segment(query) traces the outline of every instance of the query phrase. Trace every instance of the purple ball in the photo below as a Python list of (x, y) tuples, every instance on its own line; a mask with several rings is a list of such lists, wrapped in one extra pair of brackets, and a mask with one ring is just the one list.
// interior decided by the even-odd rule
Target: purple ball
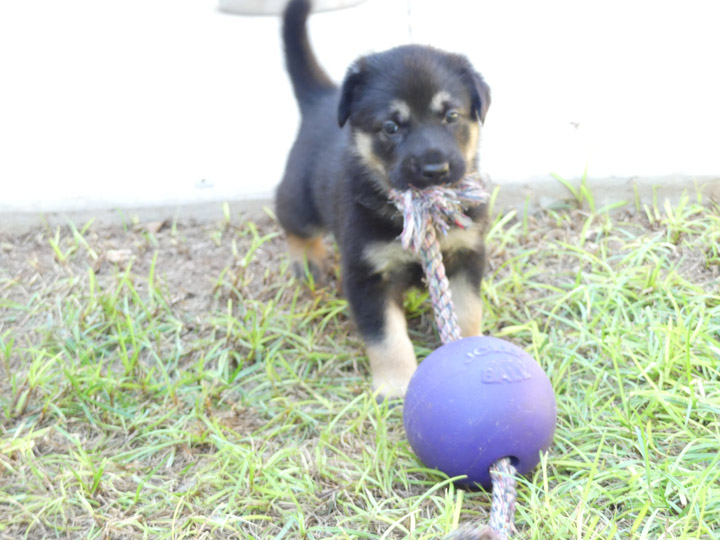
[(524, 350), (502, 339), (484, 336), (465, 338), (445, 345), (434, 351), (421, 363), (410, 382), (404, 402), (404, 424), (411, 447), (426, 467), (438, 469), (451, 477), (467, 474), (466, 479), (456, 482), (463, 487), (478, 484), (487, 489), (492, 486), (488, 468), (501, 457), (510, 457), (519, 474), (526, 474), (538, 464), (541, 451), (546, 451), (552, 443), (556, 420), (556, 401), (550, 381), (538, 363)]

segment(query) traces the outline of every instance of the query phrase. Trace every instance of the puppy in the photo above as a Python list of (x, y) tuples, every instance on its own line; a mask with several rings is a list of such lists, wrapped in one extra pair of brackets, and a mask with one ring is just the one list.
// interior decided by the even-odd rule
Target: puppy
[[(322, 277), (325, 254), (321, 237), (331, 230), (340, 248), (342, 284), (355, 321), (365, 343), (375, 389), (382, 396), (390, 398), (403, 396), (417, 363), (404, 316), (402, 295), (409, 287), (422, 285), (422, 270), (415, 255), (402, 249), (398, 239), (404, 220), (388, 198), (388, 190), (451, 184), (477, 171), (480, 130), (490, 104), (490, 89), (464, 56), (413, 44), (362, 57), (351, 65), (341, 86), (337, 88), (319, 65), (310, 46), (306, 28), (310, 0), (290, 0), (283, 17), (283, 35), (287, 67), (302, 116), (301, 126), (276, 195), (276, 214), (286, 234), (294, 271), (302, 278), (307, 267), (316, 279)], [(484, 262), (483, 233), (486, 209), (481, 207), (467, 210), (475, 226), (451, 231), (441, 242), (451, 293), (463, 336), (480, 335), (482, 314), (479, 292)]]

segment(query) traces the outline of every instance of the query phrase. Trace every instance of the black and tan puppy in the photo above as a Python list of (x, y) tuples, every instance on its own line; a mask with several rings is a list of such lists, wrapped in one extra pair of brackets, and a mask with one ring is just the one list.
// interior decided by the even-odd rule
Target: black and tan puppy
[[(283, 179), (277, 191), (276, 213), (286, 233), (294, 269), (302, 275), (306, 264), (317, 278), (322, 272), (324, 257), (322, 237), (327, 230), (332, 231), (340, 248), (343, 287), (367, 349), (374, 386), (385, 397), (402, 396), (417, 365), (402, 307), (402, 294), (408, 287), (422, 285), (422, 272), (415, 255), (403, 250), (397, 239), (402, 229), (402, 218), (388, 199), (388, 189), (452, 184), (477, 170), (477, 150), (481, 127), (490, 103), (490, 89), (465, 57), (424, 46), (408, 45), (360, 58), (350, 67), (340, 88), (334, 85), (318, 64), (309, 45), (306, 22), (310, 8), (309, 0), (291, 0), (284, 14), (283, 34), (287, 66), (302, 116), (299, 134), (290, 154)], [(453, 230), (441, 242), (456, 312), (464, 336), (480, 334), (482, 313), (479, 291), (484, 259), (483, 234), (484, 208), (468, 211), (476, 225), (466, 230)]]

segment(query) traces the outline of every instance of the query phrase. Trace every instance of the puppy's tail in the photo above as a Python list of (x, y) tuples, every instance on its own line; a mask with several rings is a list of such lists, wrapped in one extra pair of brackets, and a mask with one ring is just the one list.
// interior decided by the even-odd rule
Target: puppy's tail
[(295, 95), (302, 111), (309, 104), (321, 95), (334, 90), (335, 86), (316, 59), (309, 42), (306, 23), (311, 7), (311, 0), (290, 0), (283, 15), (283, 28), (282, 32), (285, 52), (286, 64), (292, 83)]

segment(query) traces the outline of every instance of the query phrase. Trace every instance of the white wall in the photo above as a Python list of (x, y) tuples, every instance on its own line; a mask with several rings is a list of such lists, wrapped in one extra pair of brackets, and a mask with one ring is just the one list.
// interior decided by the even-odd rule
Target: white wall
[[(278, 18), (229, 16), (218, 12), (212, 0), (4, 0), (0, 6), (0, 211), (82, 209), (269, 197), (281, 175), (298, 120), (280, 53)], [(720, 175), (720, 72), (718, 66), (720, 5), (716, 2), (580, 1), (369, 0), (356, 8), (314, 15), (310, 28), (319, 57), (333, 77), (340, 80), (348, 63), (358, 55), (414, 40), (466, 53), (492, 86), (493, 100), (484, 135), (483, 160), (485, 170), (498, 182), (548, 177), (550, 171), (569, 177), (581, 175), (586, 163), (593, 177)]]

